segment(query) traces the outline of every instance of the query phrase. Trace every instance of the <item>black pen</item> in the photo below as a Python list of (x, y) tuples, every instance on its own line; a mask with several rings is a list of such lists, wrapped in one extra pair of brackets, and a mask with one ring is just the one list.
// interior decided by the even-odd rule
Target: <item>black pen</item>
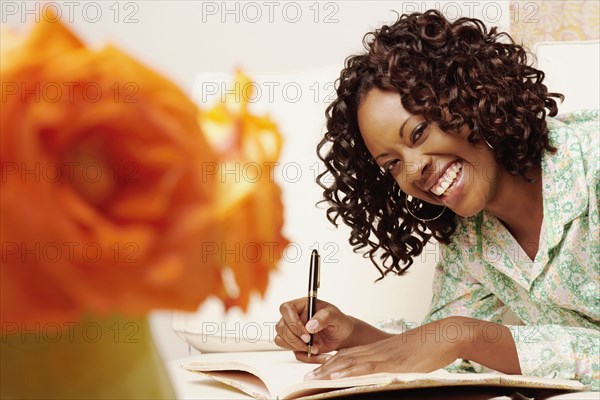
[[(313, 250), (311, 254), (309, 274), (308, 293), (308, 321), (312, 318), (316, 312), (317, 296), (317, 290), (320, 284), (320, 257), (317, 250)], [(313, 340), (313, 335), (311, 332), (310, 338), (307, 344), (307, 354), (309, 358), (311, 356)]]

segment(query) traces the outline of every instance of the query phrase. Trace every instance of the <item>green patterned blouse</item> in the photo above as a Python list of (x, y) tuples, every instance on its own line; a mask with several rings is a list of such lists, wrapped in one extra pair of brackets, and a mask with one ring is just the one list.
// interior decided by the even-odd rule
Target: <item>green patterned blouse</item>
[[(543, 219), (538, 252), (533, 262), (498, 219), (484, 211), (472, 217), (461, 218), (449, 246), (441, 246), (441, 260), (436, 267), (431, 307), (424, 323), (456, 315), (500, 323), (510, 314), (517, 322), (508, 326), (516, 343), (521, 370), (524, 375), (578, 380), (593, 390), (600, 390), (600, 250), (598, 197), (600, 193), (600, 130), (598, 110), (565, 114), (555, 118), (548, 118), (551, 143), (559, 150), (554, 154), (545, 153), (542, 160), (543, 206)], [(445, 368), (453, 372), (484, 372), (486, 368), (473, 362), (459, 360)], [(385, 329), (391, 327), (389, 321), (381, 326)]]

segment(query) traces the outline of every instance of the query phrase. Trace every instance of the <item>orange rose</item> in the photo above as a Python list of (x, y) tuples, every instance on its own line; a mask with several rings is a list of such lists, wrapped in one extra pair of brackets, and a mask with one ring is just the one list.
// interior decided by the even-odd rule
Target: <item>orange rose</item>
[(221, 200), (215, 212), (223, 221), (212, 236), (212, 251), (233, 270), (239, 292), (226, 306), (238, 304), (245, 308), (249, 300), (250, 288), (257, 288), (262, 294), (266, 289), (269, 272), (275, 267), (285, 246), (289, 243), (281, 234), (284, 216), (280, 190), (273, 178), (282, 145), (282, 138), (275, 124), (268, 116), (260, 117), (252, 115), (248, 110), (248, 99), (253, 97), (253, 84), (247, 76), (238, 71), (233, 90), (228, 91), (225, 101), (205, 112), (201, 112), (199, 118), (202, 130), (209, 141), (218, 152), (221, 159), (210, 171), (211, 175), (217, 176), (220, 182), (217, 188), (217, 197)]
[[(89, 49), (62, 25), (41, 20), (23, 42), (15, 46), (4, 43), (0, 73), (2, 85), (2, 108), (0, 112), (0, 137), (1, 189), (0, 202), (2, 261), (0, 271), (1, 321), (65, 321), (79, 317), (83, 312), (141, 314), (155, 308), (194, 310), (208, 295), (215, 295), (231, 304), (247, 304), (241, 296), (232, 301), (224, 288), (221, 273), (224, 264), (218, 255), (203, 250), (203, 244), (214, 240), (214, 234), (236, 240), (246, 239), (221, 231), (224, 219), (229, 227), (240, 222), (236, 205), (226, 210), (216, 208), (224, 201), (218, 197), (227, 194), (217, 176), (205, 173), (208, 166), (218, 165), (220, 159), (203, 136), (197, 122), (198, 108), (174, 84), (112, 47), (96, 51)], [(242, 294), (266, 288), (265, 266), (259, 261), (243, 270), (232, 264)], [(278, 239), (277, 249), (287, 242), (278, 234), (282, 224), (280, 208), (265, 223), (251, 228), (262, 237)], [(246, 211), (256, 205), (243, 200)], [(279, 259), (280, 253), (275, 253), (271, 266)], [(247, 228), (235, 225), (240, 232)]]

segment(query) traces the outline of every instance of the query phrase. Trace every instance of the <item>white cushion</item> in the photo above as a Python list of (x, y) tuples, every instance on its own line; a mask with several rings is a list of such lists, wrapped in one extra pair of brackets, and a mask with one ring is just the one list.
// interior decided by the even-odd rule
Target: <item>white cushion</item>
[(580, 109), (593, 108), (600, 108), (600, 40), (592, 41), (554, 42), (541, 42), (536, 45), (534, 51), (537, 56), (537, 67), (546, 73), (546, 78), (545, 82), (550, 92), (558, 92), (565, 95), (565, 101), (559, 105), (559, 114)]

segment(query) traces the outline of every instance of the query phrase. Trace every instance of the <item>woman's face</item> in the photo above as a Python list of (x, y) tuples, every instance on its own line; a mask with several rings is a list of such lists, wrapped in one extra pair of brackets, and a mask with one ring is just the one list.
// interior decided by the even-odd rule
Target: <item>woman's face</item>
[(500, 169), (491, 151), (485, 144), (474, 146), (466, 140), (469, 132), (466, 127), (459, 133), (444, 133), (436, 125), (428, 124), (422, 116), (412, 115), (403, 108), (399, 94), (373, 89), (367, 95), (358, 109), (358, 118), (359, 128), (366, 146), (378, 165), (393, 175), (403, 191), (412, 196), (432, 204), (445, 205), (457, 214), (464, 217), (474, 215), (486, 207), (496, 194)]

